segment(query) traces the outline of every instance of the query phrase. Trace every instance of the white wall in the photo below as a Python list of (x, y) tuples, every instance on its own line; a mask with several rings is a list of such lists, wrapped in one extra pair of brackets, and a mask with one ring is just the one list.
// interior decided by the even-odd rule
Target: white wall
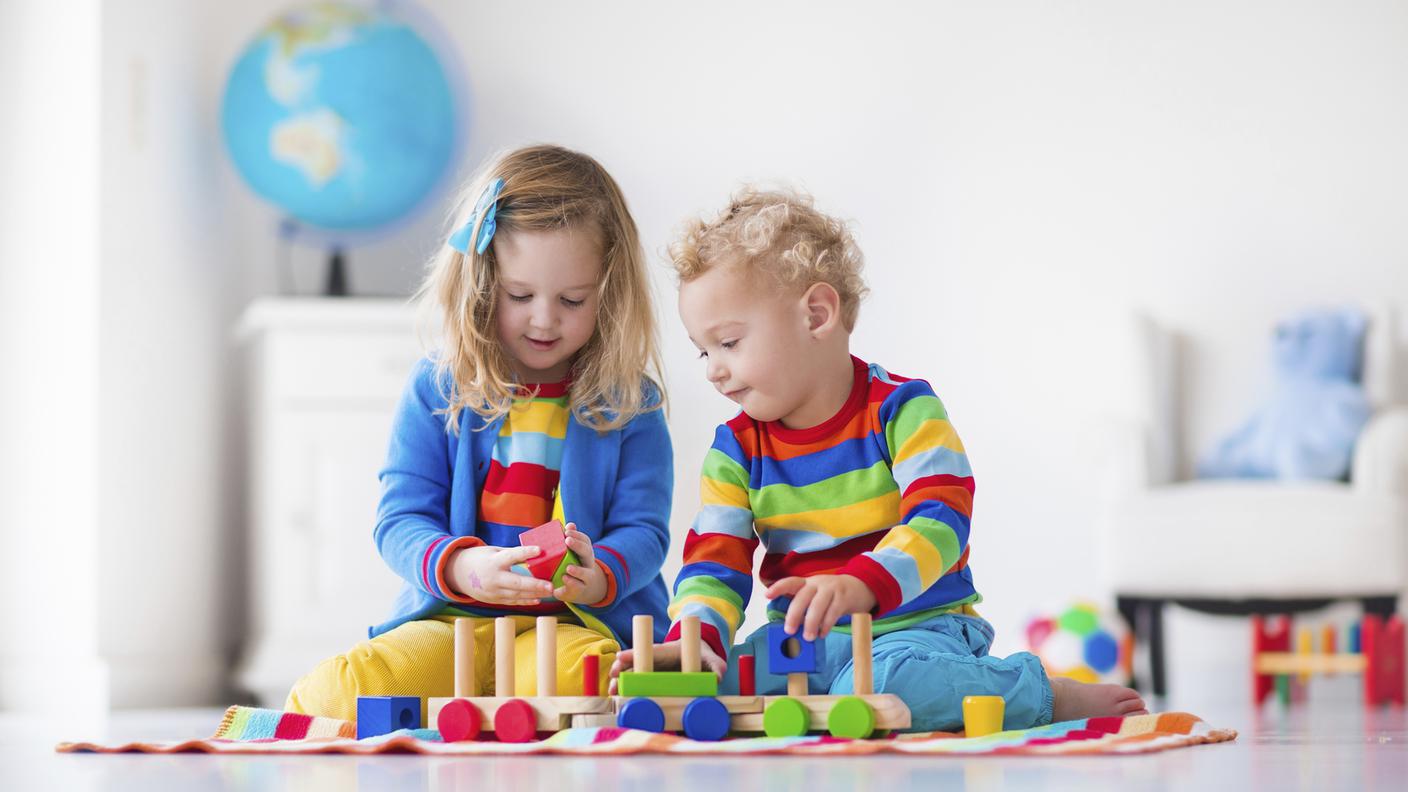
[[(979, 478), (972, 560), (1004, 653), (1019, 648), (1021, 623), (1035, 606), (1103, 593), (1094, 558), (1093, 427), (1123, 375), (1110, 337), (1125, 310), (1142, 305), (1187, 329), (1206, 387), (1191, 395), (1205, 419), (1195, 428), (1202, 443), (1250, 408), (1266, 381), (1263, 333), (1273, 318), (1309, 302), (1408, 297), (1405, 223), (1408, 115), (1408, 10), (1396, 3), (1191, 2), (963, 3), (718, 2), (704, 7), (653, 3), (463, 3), (425, 2), (464, 62), (472, 97), (468, 169), (491, 150), (534, 141), (556, 141), (597, 155), (624, 185), (650, 250), (658, 255), (683, 217), (718, 206), (743, 180), (780, 179), (812, 189), (822, 207), (855, 220), (873, 291), (854, 342), (859, 355), (935, 383), (965, 440)], [(227, 326), (251, 295), (275, 291), (275, 213), (240, 184), (218, 143), (218, 103), (225, 73), (252, 34), (287, 4), (279, 0), (185, 8), (179, 4), (119, 4), (122, 21), (104, 17), (103, 93), (102, 254), (124, 282), (93, 283), (96, 161), (65, 159), (91, 203), (56, 214), (39, 201), (57, 133), (31, 113), (0, 126), (7, 174), (3, 218), (28, 232), (3, 238), (4, 369), (6, 407), (49, 405), (31, 371), (102, 378), (113, 400), (96, 413), (49, 407), (63, 435), (111, 471), (129, 447), (134, 468), (108, 479), (86, 471), (122, 525), (139, 531), (140, 493), (162, 479), (174, 496), (137, 547), (163, 546), (209, 571), (220, 530), (238, 517), (228, 499), (241, 467), (216, 416), (230, 414)], [(671, 277), (657, 271), (679, 473), (674, 528), (683, 537), (697, 496), (696, 469), (716, 422), (731, 410), (706, 384), (674, 315)], [(31, 62), (56, 67), (91, 98), (95, 48), (44, 48), (60, 18), (35, 4), (5, 5), (5, 33), (3, 91), (79, 117), (62, 130), (95, 151), (93, 112), (60, 105), (32, 79)], [(352, 256), (353, 285), (365, 293), (406, 293), (443, 235), (431, 214)], [(180, 618), (213, 619), (186, 642), (172, 626), (165, 640), (200, 654), (230, 638), (221, 621), (231, 594), (163, 557), (136, 599), (150, 606), (175, 591), (193, 593)], [(154, 361), (190, 368), (192, 403), (152, 406), (177, 375)], [(26, 486), (10, 526), (37, 522), (46, 503), (39, 486)], [(160, 413), (170, 414), (190, 438), (138, 444)], [(36, 439), (40, 426), (14, 407), (2, 411), (5, 435)], [(314, 289), (322, 256), (295, 251), (301, 291)], [(8, 482), (34, 469), (9, 440), (0, 446)], [(161, 639), (133, 621), (130, 641), (103, 633), (113, 649)], [(65, 351), (61, 359), (18, 339), (39, 329)], [(78, 258), (63, 268), (33, 264), (52, 249)], [(78, 268), (81, 288), (49, 293), (50, 284)], [(126, 414), (134, 425), (102, 429), (102, 453), (84, 439)], [(96, 501), (76, 524), (91, 530)], [(6, 623), (29, 619), (7, 605)], [(150, 125), (135, 122), (138, 96)]]
[(98, 646), (99, 476), (98, 414), (92, 401), (99, 384), (99, 244), (98, 47), (100, 39), (98, 4), (92, 0), (67, 4), (0, 4), (0, 108), (0, 210), (0, 505), (0, 707), (61, 708), (71, 719), (84, 719), (104, 710), (108, 679)]
[[(716, 207), (744, 180), (782, 180), (810, 188), (823, 208), (855, 220), (873, 291), (854, 341), (855, 351), (898, 372), (929, 378), (947, 403), (979, 477), (972, 559), (1003, 654), (1021, 647), (1020, 628), (1032, 609), (1105, 594), (1094, 555), (1096, 427), (1127, 372), (1113, 354), (1125, 311), (1143, 306), (1186, 330), (1202, 384), (1191, 394), (1196, 448), (1245, 414), (1267, 383), (1265, 334), (1273, 319), (1310, 302), (1408, 298), (1405, 135), (1408, 131), (1408, 9), (1392, 2), (1331, 3), (1237, 2), (942, 3), (720, 2), (701, 8), (654, 3), (425, 3), (459, 51), (472, 91), (469, 167), (497, 148), (537, 141), (557, 141), (597, 155), (622, 183), (657, 262), (678, 468), (674, 529), (683, 538), (697, 497), (695, 476), (714, 423), (732, 411), (706, 384), (673, 311), (673, 288), (661, 252), (683, 217)], [(354, 276), (376, 289), (410, 289), (424, 254), (441, 242), (433, 217), (355, 258)], [(231, 178), (252, 277), (260, 280), (273, 216)], [(227, 41), (211, 48), (225, 62), (279, 4), (267, 2), (223, 10)], [(1225, 657), (1239, 663), (1246, 647), (1237, 644)]]

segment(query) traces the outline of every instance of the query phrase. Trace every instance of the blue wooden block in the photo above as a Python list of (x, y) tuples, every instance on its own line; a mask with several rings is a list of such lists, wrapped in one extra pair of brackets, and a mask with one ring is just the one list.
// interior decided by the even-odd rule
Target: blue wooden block
[[(817, 642), (805, 640), (800, 629), (796, 635), (787, 635), (781, 622), (769, 623), (768, 630), (769, 674), (782, 675), (792, 673), (815, 673), (821, 660), (821, 648)], [(795, 657), (788, 657), (783, 650), (784, 642), (794, 638), (800, 646), (800, 650)]]
[(649, 698), (633, 698), (626, 701), (618, 713), (617, 723), (619, 727), (659, 733), (664, 731), (665, 717), (662, 709), (659, 704)]
[(730, 726), (730, 715), (725, 705), (716, 698), (700, 697), (688, 703), (682, 712), (682, 725), (685, 735), (691, 739), (705, 741), (718, 741), (728, 734)]
[(421, 729), (421, 701), (419, 697), (409, 696), (359, 696), (357, 700), (357, 740), (390, 733), (402, 729)]

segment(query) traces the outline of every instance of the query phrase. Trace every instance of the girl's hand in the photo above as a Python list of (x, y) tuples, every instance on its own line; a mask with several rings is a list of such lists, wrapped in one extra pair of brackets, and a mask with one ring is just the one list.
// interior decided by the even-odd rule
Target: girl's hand
[[(653, 652), (653, 670), (680, 670), (680, 641), (676, 640), (654, 645)], [(634, 649), (627, 649), (618, 653), (609, 671), (609, 680), (608, 695), (616, 695), (618, 686), (618, 677), (621, 672), (633, 670)], [(721, 680), (727, 668), (727, 661), (717, 655), (708, 643), (701, 641), (700, 651), (701, 667), (712, 672)]]
[(479, 546), (458, 550), (450, 559), (447, 570), (450, 587), (457, 592), (483, 603), (517, 606), (535, 605), (552, 593), (551, 583), (511, 571), (511, 567), (539, 555), (542, 550), (534, 546), (503, 548), (491, 546)]
[(765, 593), (769, 600), (782, 596), (793, 597), (784, 621), (784, 628), (789, 635), (795, 635), (799, 627), (803, 627), (803, 637), (809, 641), (826, 636), (841, 617), (858, 612), (869, 612), (876, 607), (876, 599), (873, 593), (861, 580), (851, 575), (843, 574), (836, 575), (824, 574), (807, 577), (787, 577), (772, 584)]
[(595, 562), (593, 546), (587, 535), (576, 529), (575, 523), (568, 522), (565, 531), (565, 544), (578, 558), (580, 565), (568, 565), (564, 570), (563, 585), (552, 592), (554, 597), (561, 601), (588, 605), (599, 602), (606, 596), (608, 589), (608, 582), (604, 573)]

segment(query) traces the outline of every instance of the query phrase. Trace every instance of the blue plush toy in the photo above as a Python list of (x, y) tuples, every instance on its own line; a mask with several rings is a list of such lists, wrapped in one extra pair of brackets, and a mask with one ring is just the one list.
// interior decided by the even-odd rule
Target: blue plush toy
[(1199, 476), (1213, 478), (1224, 477), (1339, 480), (1347, 477), (1355, 442), (1371, 411), (1361, 381), (1362, 354), (1366, 320), (1362, 313), (1349, 310), (1307, 312), (1278, 325), (1272, 350), (1278, 383), (1270, 403), (1261, 408), (1247, 423), (1226, 437), (1198, 465)]

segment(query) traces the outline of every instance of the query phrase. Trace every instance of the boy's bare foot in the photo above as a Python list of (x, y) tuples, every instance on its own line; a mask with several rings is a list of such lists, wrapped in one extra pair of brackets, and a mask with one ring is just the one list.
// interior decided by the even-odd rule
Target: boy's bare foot
[(1053, 723), (1093, 717), (1113, 717), (1149, 714), (1142, 699), (1135, 690), (1116, 684), (1089, 684), (1062, 677), (1051, 677), (1050, 681), (1053, 691)]

